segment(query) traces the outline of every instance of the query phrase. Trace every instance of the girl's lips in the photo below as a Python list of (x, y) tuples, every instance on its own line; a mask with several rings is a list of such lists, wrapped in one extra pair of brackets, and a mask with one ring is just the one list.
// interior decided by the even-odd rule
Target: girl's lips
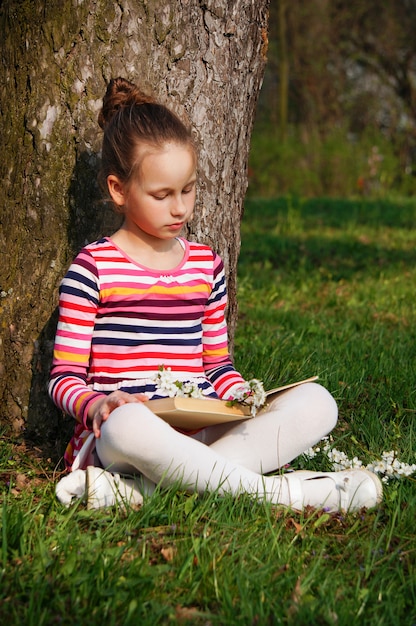
[(180, 222), (178, 223), (177, 223), (169, 225), (169, 228), (173, 230), (177, 230), (182, 228), (184, 226), (184, 222)]

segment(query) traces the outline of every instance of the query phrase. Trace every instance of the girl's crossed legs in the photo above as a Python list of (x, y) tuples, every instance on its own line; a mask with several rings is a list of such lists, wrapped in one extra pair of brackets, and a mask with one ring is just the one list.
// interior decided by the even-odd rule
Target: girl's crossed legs
[[(373, 474), (359, 470), (327, 473), (298, 471), (274, 476), (262, 475), (279, 468), (313, 445), (332, 429), (338, 419), (335, 401), (325, 389), (315, 384), (306, 384), (282, 393), (271, 404), (268, 411), (253, 418), (238, 423), (208, 427), (193, 437), (179, 433), (149, 410), (144, 403), (129, 403), (116, 408), (102, 425), (101, 436), (96, 442), (97, 453), (105, 471), (97, 467), (89, 467), (86, 472), (78, 470), (63, 478), (57, 485), (57, 494), (62, 503), (69, 504), (73, 496), (81, 497), (87, 487), (89, 508), (112, 505), (121, 498), (121, 503), (140, 504), (143, 500), (141, 489), (149, 491), (157, 484), (168, 486), (177, 483), (191, 492), (216, 491), (221, 494), (249, 494), (256, 499), (300, 509), (307, 505), (317, 508), (325, 507), (329, 510), (352, 510), (376, 505), (381, 499), (381, 483)], [(123, 478), (117, 473), (141, 475), (140, 481)]]
[[(250, 419), (231, 425), (210, 426), (193, 437), (179, 433), (151, 412), (145, 404), (137, 403), (126, 404), (114, 410), (102, 427), (101, 436), (96, 443), (98, 455), (103, 466), (111, 472), (141, 474), (154, 483), (167, 486), (177, 482), (189, 491), (215, 491), (236, 495), (245, 492), (259, 499), (290, 506), (299, 509), (308, 504), (315, 507), (324, 506), (338, 511), (340, 504), (339, 483), (341, 473), (328, 474), (295, 472), (277, 476), (264, 476), (263, 472), (276, 470), (316, 443), (334, 427), (337, 417), (336, 404), (331, 395), (321, 386), (311, 383), (296, 387), (281, 394), (272, 402), (268, 411)], [(370, 483), (371, 498), (376, 498), (374, 482), (362, 471), (360, 479)]]
[(284, 466), (319, 441), (335, 428), (338, 412), (335, 400), (325, 388), (315, 383), (305, 383), (279, 394), (271, 402), (267, 410), (252, 418), (236, 424), (222, 424), (208, 427), (195, 436), (209, 446), (212, 450), (232, 461), (258, 473), (268, 473)]

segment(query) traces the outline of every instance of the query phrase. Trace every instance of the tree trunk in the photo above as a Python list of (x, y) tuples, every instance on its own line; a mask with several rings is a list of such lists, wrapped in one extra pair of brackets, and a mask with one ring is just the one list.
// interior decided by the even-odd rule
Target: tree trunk
[(279, 3), (279, 84), (279, 123), (280, 137), (283, 141), (286, 138), (288, 117), (288, 104), (289, 70), (289, 66), (287, 46), (287, 21), (286, 17), (287, 9), (287, 4), (286, 0), (280, 0)]
[(96, 119), (108, 79), (120, 75), (140, 84), (191, 121), (200, 148), (199, 187), (195, 215), (187, 236), (209, 244), (222, 255), (228, 275), (230, 332), (232, 338), (236, 317), (236, 267), (240, 244), (239, 227), (247, 181), (246, 168), (255, 106), (263, 74), (267, 45), (267, 0), (170, 0), (85, 0), (79, 3), (68, 0), (4, 0), (0, 6), (1, 57), (0, 78), (0, 132), (2, 139), (0, 170), (3, 186), (0, 209), (1, 220), (0, 309), (1, 320), (0, 371), (1, 422), (19, 431), (24, 428), (33, 436), (59, 444), (63, 421), (46, 396), (46, 383), (50, 365), (56, 321), (57, 287), (73, 256), (83, 244), (103, 234), (110, 234), (117, 226), (117, 218), (101, 200), (96, 181), (101, 137)]

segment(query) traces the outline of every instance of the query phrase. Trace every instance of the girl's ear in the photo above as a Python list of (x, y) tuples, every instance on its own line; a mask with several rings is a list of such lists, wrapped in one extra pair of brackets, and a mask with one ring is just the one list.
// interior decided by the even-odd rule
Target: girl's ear
[(119, 179), (119, 178), (114, 175), (109, 175), (107, 178), (107, 184), (109, 193), (113, 201), (116, 206), (121, 207), (125, 205), (125, 191), (123, 183)]

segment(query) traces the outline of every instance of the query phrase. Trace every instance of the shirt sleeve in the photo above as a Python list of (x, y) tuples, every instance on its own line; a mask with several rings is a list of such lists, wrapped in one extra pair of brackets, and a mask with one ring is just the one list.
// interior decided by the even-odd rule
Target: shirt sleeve
[(54, 347), (54, 353), (48, 389), (50, 396), (56, 405), (67, 414), (72, 416), (87, 427), (88, 408), (93, 401), (105, 395), (91, 390), (87, 384), (87, 376), (89, 364), (92, 337), (99, 298), (99, 279), (97, 270), (94, 260), (89, 252), (84, 249), (78, 254), (61, 283), (59, 294), (59, 315)]
[(219, 256), (214, 253), (213, 288), (205, 310), (203, 321), (203, 360), (205, 373), (220, 398), (229, 398), (236, 386), (244, 384), (244, 380), (240, 373), (236, 371), (230, 357), (228, 347), (228, 337), (225, 313), (227, 302), (226, 283), (223, 263)]

